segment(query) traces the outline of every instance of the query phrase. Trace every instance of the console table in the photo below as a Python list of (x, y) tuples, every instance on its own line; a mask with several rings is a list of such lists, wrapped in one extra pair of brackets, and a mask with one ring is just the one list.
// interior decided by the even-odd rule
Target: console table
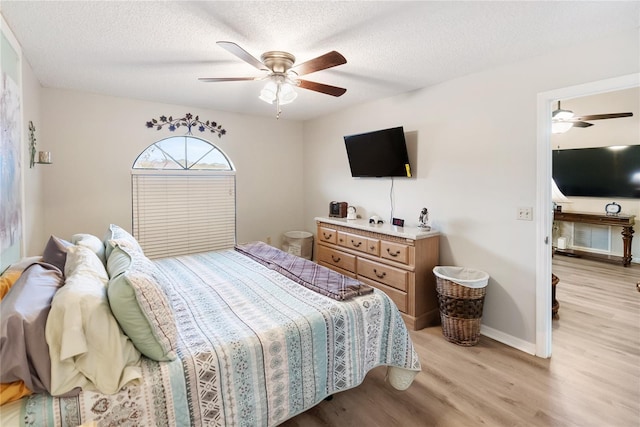
[(554, 220), (559, 221), (614, 226), (622, 227), (623, 253), (622, 257), (572, 249), (556, 249), (554, 253), (558, 254), (572, 256), (577, 256), (612, 262), (621, 262), (626, 267), (630, 265), (632, 258), (631, 251), (631, 247), (634, 230), (633, 228), (635, 215), (610, 215), (593, 213), (575, 212), (562, 212), (554, 211)]

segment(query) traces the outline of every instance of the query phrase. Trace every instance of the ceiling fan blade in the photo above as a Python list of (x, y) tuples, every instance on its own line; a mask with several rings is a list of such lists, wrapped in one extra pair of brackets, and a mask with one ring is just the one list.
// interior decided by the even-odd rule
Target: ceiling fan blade
[(205, 82), (217, 82), (236, 81), (245, 81), (258, 80), (261, 78), (257, 77), (233, 77), (229, 78), (198, 78), (198, 80)]
[(258, 69), (261, 70), (268, 70), (268, 68), (261, 62), (235, 43), (226, 41), (218, 41), (216, 43), (234, 55)]
[(346, 92), (347, 89), (338, 87), (320, 83), (310, 81), (306, 80), (299, 80), (299, 87), (310, 90), (338, 97), (342, 95)]
[(299, 76), (312, 73), (316, 71), (322, 70), (344, 64), (347, 62), (343, 55), (342, 55), (336, 51), (332, 51), (300, 64), (292, 68), (292, 71), (296, 72)]
[(627, 117), (632, 117), (634, 113), (628, 112), (624, 113), (612, 113), (608, 114), (588, 115), (582, 116), (574, 118), (573, 120), (583, 121), (584, 120), (596, 120), (609, 119)]
[[(593, 126), (593, 124), (582, 121), (575, 121), (577, 122), (572, 122), (573, 123), (573, 127), (585, 128), (588, 127)], [(570, 122), (572, 121), (568, 121)]]

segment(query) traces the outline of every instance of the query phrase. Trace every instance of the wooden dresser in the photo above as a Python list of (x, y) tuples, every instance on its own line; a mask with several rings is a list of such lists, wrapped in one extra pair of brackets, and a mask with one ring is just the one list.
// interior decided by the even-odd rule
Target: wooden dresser
[(415, 227), (397, 227), (387, 224), (374, 225), (365, 220), (352, 220), (316, 217), (317, 232), (315, 258), (318, 263), (384, 291), (397, 305), (409, 329), (416, 330), (439, 323), (439, 315), (433, 270), (439, 261), (439, 233), (434, 231), (427, 232)]

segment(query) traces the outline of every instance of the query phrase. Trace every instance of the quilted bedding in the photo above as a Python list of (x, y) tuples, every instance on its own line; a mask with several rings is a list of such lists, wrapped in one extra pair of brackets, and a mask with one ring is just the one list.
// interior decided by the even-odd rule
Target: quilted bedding
[(420, 363), (402, 319), (396, 307), (386, 295), (379, 291), (340, 302), (310, 290), (234, 250), (226, 250), (153, 261), (167, 277), (166, 293), (174, 310), (178, 330), (177, 359), (171, 362), (155, 362), (142, 357), (143, 380), (129, 384), (113, 396), (84, 391), (77, 397), (59, 398), (35, 394), (23, 402), (21, 420), (28, 426), (74, 426), (94, 420), (100, 425), (161, 426), (269, 426), (276, 425), (312, 407), (329, 395), (360, 385), (368, 371), (377, 366), (384, 365), (400, 368), (410, 373), (420, 371)]
[(337, 300), (346, 300), (358, 295), (363, 295), (373, 292), (373, 288), (355, 279), (348, 277), (328, 268), (306, 259), (285, 252), (262, 242), (254, 242), (242, 245), (236, 245), (235, 250), (240, 252), (275, 271), (314, 291)]

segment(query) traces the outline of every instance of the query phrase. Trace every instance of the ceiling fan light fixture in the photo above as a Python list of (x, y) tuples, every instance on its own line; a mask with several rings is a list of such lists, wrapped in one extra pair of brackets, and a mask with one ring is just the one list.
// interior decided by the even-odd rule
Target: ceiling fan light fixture
[(559, 134), (564, 133), (571, 129), (573, 127), (573, 123), (571, 122), (558, 121), (552, 123), (552, 133), (555, 134)]
[(574, 115), (573, 111), (569, 110), (562, 109), (560, 100), (558, 100), (557, 109), (552, 112), (552, 119), (555, 120), (566, 120), (570, 119), (574, 117)]
[(271, 80), (266, 83), (259, 96), (260, 99), (270, 104), (279, 103), (279, 105), (285, 105), (294, 101), (298, 95), (291, 84), (274, 80)]
[(293, 88), (292, 84), (286, 83), (281, 83), (280, 86), (280, 90), (278, 95), (280, 103), (280, 105), (284, 105), (288, 104), (292, 102), (296, 99), (298, 95)]
[(263, 101), (272, 104), (276, 101), (278, 89), (277, 85), (274, 81), (270, 80), (266, 84), (261, 91), (259, 97)]
[(566, 110), (558, 109), (553, 112), (552, 117), (555, 120), (565, 120), (570, 119), (574, 117), (574, 113), (570, 110)]

